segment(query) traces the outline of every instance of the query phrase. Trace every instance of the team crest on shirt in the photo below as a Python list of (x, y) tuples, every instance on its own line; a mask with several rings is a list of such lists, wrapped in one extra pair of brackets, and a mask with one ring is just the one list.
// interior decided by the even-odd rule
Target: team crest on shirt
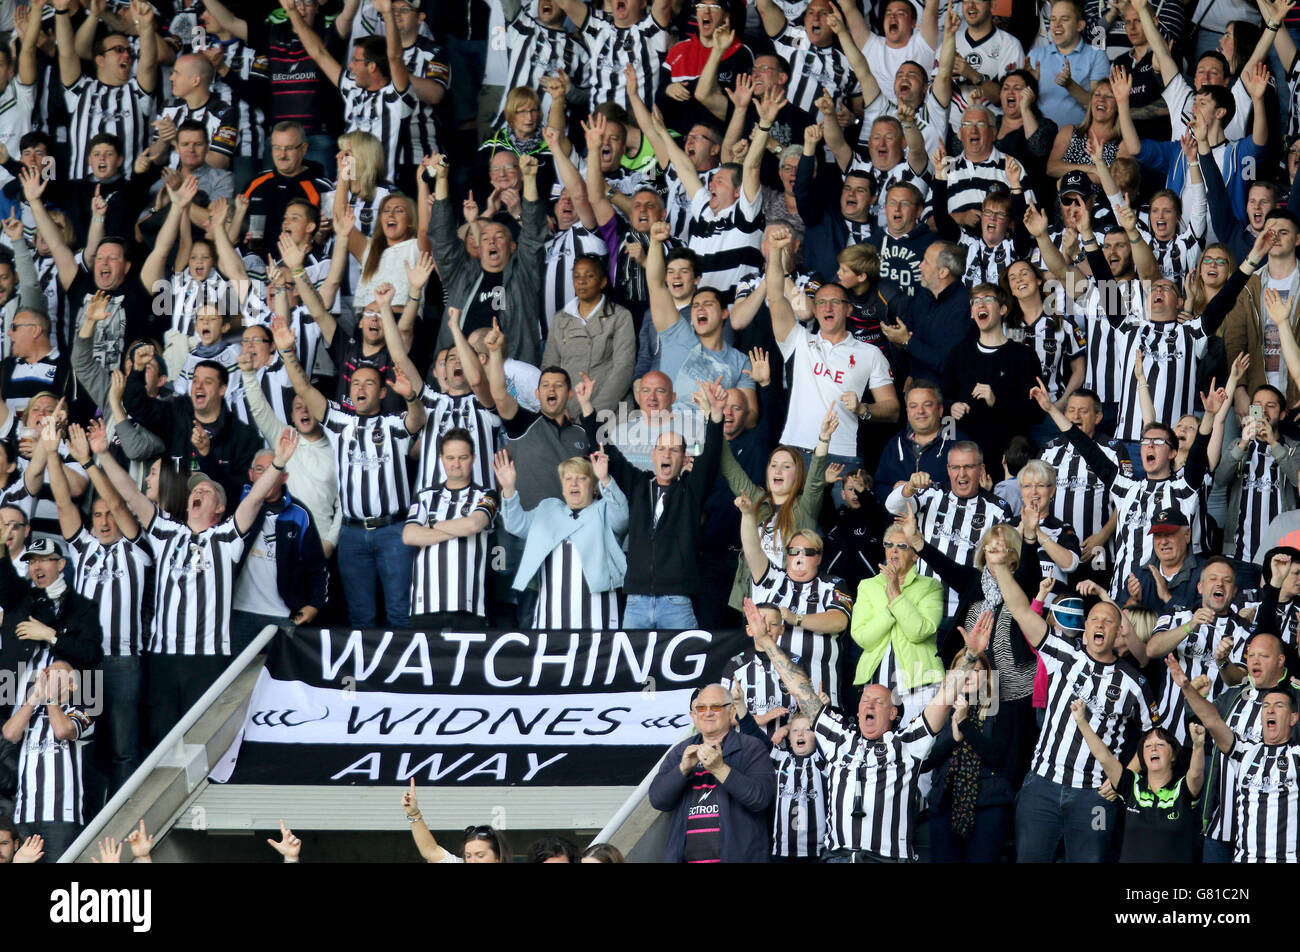
[(1106, 688), (1106, 698), (1111, 701), (1118, 701), (1121, 695), (1121, 689), (1117, 686), (1113, 685)]
[(981, 514), (974, 514), (971, 519), (971, 525), (973, 529), (982, 529), (985, 524), (985, 517)]
[(1153, 701), (1148, 704), (1149, 712), (1153, 725), (1158, 725), (1161, 719), (1161, 715), (1158, 702)]
[(376, 428), (371, 431), (370, 438), (375, 445), (381, 445), (384, 441), (384, 434), (382, 430)]

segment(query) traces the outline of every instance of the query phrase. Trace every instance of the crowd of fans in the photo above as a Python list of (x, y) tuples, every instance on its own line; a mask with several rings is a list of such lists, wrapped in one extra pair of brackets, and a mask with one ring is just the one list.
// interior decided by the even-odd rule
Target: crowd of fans
[[(1297, 626), (1300, 622), (1300, 372), (1299, 319), (1300, 16), (1288, 0), (1150, 4), (1148, 0), (878, 0), (861, 9), (851, 0), (473, 0), (455, 9), (426, 0), (294, 0), (281, 6), (213, 0), (4, 0), (0, 9), (0, 179), (0, 670), (14, 685), (0, 745), (0, 792), (18, 825), (56, 856), (265, 625), (674, 629), (747, 627), (753, 644), (691, 702), (698, 734), (669, 753), (650, 799), (673, 816), (668, 859), (895, 861), (936, 860), (1295, 860), (1300, 837)], [(471, 834), (460, 858), (507, 852)], [(453, 856), (415, 826), (421, 856)]]

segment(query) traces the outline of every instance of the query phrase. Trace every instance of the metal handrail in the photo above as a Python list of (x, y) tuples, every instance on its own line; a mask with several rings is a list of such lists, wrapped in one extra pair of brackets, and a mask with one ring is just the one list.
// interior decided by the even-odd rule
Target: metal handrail
[(56, 862), (70, 863), (97, 840), (104, 828), (140, 787), (166, 756), (173, 753), (189, 731), (270, 641), (280, 629), (274, 625), (267, 625), (233, 661), (147, 757), (98, 814), (83, 829), (80, 835)]

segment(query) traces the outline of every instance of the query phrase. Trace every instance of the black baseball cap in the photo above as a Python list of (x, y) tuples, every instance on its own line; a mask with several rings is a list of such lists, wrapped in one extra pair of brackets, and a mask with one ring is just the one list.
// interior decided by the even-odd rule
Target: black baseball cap
[(1077, 194), (1085, 199), (1093, 194), (1092, 185), (1086, 173), (1076, 170), (1068, 173), (1062, 178), (1058, 188), (1058, 197), (1064, 199), (1067, 195), (1072, 193)]

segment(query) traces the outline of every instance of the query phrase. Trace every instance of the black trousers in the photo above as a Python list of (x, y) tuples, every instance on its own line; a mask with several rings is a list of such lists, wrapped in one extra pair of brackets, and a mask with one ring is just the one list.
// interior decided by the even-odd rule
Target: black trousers
[(466, 612), (437, 612), (413, 615), (410, 620), (410, 627), (415, 630), (435, 631), (448, 630), (454, 630), (458, 631), (476, 628), (483, 628), (488, 626), (488, 619)]
[(145, 654), (145, 692), (150, 750), (154, 749), (229, 665), (232, 659), (226, 656), (190, 656)]

